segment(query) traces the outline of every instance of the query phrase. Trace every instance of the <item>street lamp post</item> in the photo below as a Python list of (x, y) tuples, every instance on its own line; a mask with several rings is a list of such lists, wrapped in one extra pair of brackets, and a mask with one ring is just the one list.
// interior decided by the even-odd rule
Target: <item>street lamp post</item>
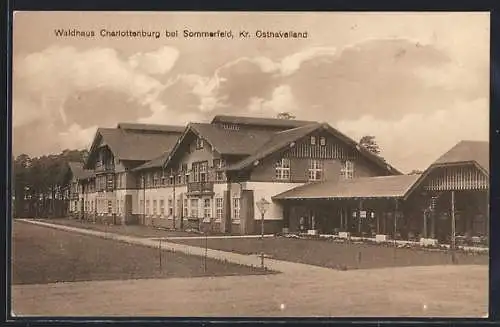
[(264, 234), (264, 220), (265, 214), (268, 209), (270, 205), (270, 202), (269, 202), (263, 198), (256, 203), (256, 204), (261, 214), (261, 255), (260, 253), (261, 261), (261, 268), (264, 269), (264, 254), (263, 250)]

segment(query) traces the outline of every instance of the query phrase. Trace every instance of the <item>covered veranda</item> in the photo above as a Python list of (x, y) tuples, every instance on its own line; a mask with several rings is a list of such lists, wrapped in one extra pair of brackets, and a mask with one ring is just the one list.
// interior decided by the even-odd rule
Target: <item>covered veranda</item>
[(423, 213), (423, 224), (422, 237), (436, 239), (440, 242), (452, 245), (462, 245), (487, 244), (489, 235), (489, 179), (487, 171), (475, 162), (463, 162), (461, 163), (437, 163), (430, 166), (413, 187), (409, 200), (412, 200), (413, 193), (423, 193), (429, 202), (429, 207)]
[[(381, 235), (394, 239), (409, 239), (418, 237), (414, 230), (419, 230), (420, 226), (416, 226), (417, 221), (411, 211), (415, 211), (415, 203), (408, 203), (407, 198), (408, 192), (418, 179), (420, 175), (400, 175), (359, 178), (346, 180), (311, 183), (288, 191), (275, 196), (273, 200), (282, 202), (284, 210), (284, 226), (290, 233), (304, 232), (326, 234), (348, 233), (353, 236), (370, 237)], [(422, 199), (418, 204), (425, 203)], [(419, 197), (413, 197), (414, 202)]]

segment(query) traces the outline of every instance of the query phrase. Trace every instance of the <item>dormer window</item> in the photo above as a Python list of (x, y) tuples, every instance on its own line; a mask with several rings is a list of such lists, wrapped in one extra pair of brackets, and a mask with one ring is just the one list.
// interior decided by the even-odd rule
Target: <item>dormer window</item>
[(236, 124), (222, 124), (222, 128), (228, 130), (238, 130), (240, 129), (238, 125)]
[(204, 146), (204, 142), (202, 138), (197, 138), (196, 143), (196, 149), (203, 149)]
[(326, 144), (326, 137), (320, 137), (320, 144), (321, 146), (325, 146)]
[(311, 136), (310, 141), (311, 145), (316, 145), (316, 137), (315, 136)]

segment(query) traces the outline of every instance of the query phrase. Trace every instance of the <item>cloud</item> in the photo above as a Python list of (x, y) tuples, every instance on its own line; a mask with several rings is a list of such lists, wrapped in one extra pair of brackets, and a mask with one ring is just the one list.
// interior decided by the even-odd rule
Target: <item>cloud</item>
[(87, 128), (81, 128), (81, 126), (77, 124), (71, 124), (67, 131), (60, 132), (58, 138), (60, 145), (62, 149), (71, 149), (78, 148), (80, 149), (85, 148), (89, 148), (92, 142), (97, 129), (99, 126), (95, 125)]
[(128, 61), (131, 66), (132, 67), (140, 72), (144, 72), (148, 74), (164, 74), (171, 70), (179, 57), (179, 51), (175, 48), (165, 46), (155, 51), (146, 53), (137, 53), (131, 56)]
[[(382, 154), (390, 163), (398, 163), (397, 167), (405, 172), (415, 169), (424, 169), (446, 151), (462, 140), (489, 140), (489, 101), (484, 98), (466, 102), (453, 102), (451, 108), (443, 109), (436, 108), (431, 114), (417, 113), (410, 113), (397, 120), (385, 120), (369, 115), (365, 115), (355, 120), (344, 120), (336, 123), (335, 127), (355, 140), (359, 140), (363, 135), (374, 135), (382, 150)], [(431, 139), (433, 144), (428, 144)]]
[(312, 48), (308, 48), (304, 50), (285, 57), (281, 61), (279, 65), (280, 71), (284, 76), (290, 75), (296, 72), (300, 68), (302, 64), (309, 61), (314, 60), (320, 57), (332, 57), (336, 55), (338, 51), (335, 47), (314, 47)]
[[(480, 137), (486, 117), (468, 109), (484, 110), (488, 95), (488, 63), (486, 59), (477, 61), (456, 57), (453, 52), (418, 40), (394, 38), (367, 40), (339, 48), (327, 46), (306, 48), (282, 57), (237, 57), (204, 74), (177, 72), (179, 65), (187, 65), (177, 49), (169, 47), (124, 56), (112, 49), (100, 48), (81, 51), (68, 47), (54, 47), (23, 57), (16, 57), (14, 63), (14, 122), (17, 151), (59, 150), (64, 144), (56, 140), (60, 134), (65, 136), (64, 145), (70, 145), (73, 136), (77, 145), (93, 126), (112, 126), (121, 121), (134, 121), (163, 124), (184, 124), (190, 121), (207, 121), (215, 114), (235, 114), (273, 116), (282, 111), (292, 112), (299, 119), (326, 121), (346, 132), (352, 133), (357, 139), (366, 134), (374, 134), (379, 141), (388, 160), (402, 169), (422, 168), (440, 154), (435, 148), (445, 151), (458, 139)], [(49, 134), (56, 135), (50, 143), (37, 148), (32, 146), (32, 139)], [(426, 148), (425, 133), (439, 140), (434, 147)], [(452, 126), (450, 118), (456, 116), (464, 128)], [(418, 150), (422, 155), (422, 162), (411, 162)], [(439, 137), (440, 130), (447, 135)], [(410, 148), (416, 151), (400, 151)]]
[(280, 85), (274, 89), (271, 98), (267, 100), (259, 98), (251, 98), (248, 108), (251, 113), (263, 113), (274, 117), (277, 113), (284, 112), (294, 112), (299, 109), (296, 104), (292, 91), (289, 85)]
[(71, 47), (59, 47), (53, 46), (41, 52), (30, 54), (24, 57), (15, 59), (14, 82), (18, 85), (22, 83), (23, 91), (36, 94), (40, 97), (47, 96), (64, 98), (76, 91), (83, 91), (100, 88), (123, 92), (140, 99), (160, 86), (159, 82), (145, 74), (137, 71), (121, 58), (114, 49), (104, 48), (97, 48), (84, 51), (79, 51)]
[[(128, 58), (120, 56), (116, 50), (108, 48), (93, 48), (85, 50), (78, 50), (73, 47), (52, 46), (42, 51), (14, 58), (13, 81), (13, 114), (14, 128), (36, 124), (52, 125), (52, 133), (66, 133), (77, 124), (83, 129), (97, 125), (115, 125), (118, 120), (126, 120), (135, 121), (139, 118), (150, 114), (152, 105), (164, 87), (160, 81), (150, 74), (164, 74), (172, 68), (178, 58), (178, 52), (175, 48), (164, 47), (154, 51), (132, 55)], [(41, 131), (37, 128), (28, 128), (26, 132), (36, 138), (34, 134)], [(16, 151), (24, 151), (25, 143), (18, 141)], [(52, 142), (54, 151), (58, 150), (59, 145)]]

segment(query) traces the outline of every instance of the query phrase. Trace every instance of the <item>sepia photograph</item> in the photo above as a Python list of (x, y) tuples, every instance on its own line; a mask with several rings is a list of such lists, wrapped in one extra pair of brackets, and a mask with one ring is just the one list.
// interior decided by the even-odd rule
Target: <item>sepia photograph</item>
[(337, 318), (370, 317), (451, 317), (488, 318), (489, 308), (489, 250), (490, 164), (489, 142), (490, 84), (490, 13), (484, 12), (54, 12), (14, 11), (12, 46), (12, 198), (10, 284), (11, 318), (38, 317), (229, 317), (233, 318), (310, 317)]

